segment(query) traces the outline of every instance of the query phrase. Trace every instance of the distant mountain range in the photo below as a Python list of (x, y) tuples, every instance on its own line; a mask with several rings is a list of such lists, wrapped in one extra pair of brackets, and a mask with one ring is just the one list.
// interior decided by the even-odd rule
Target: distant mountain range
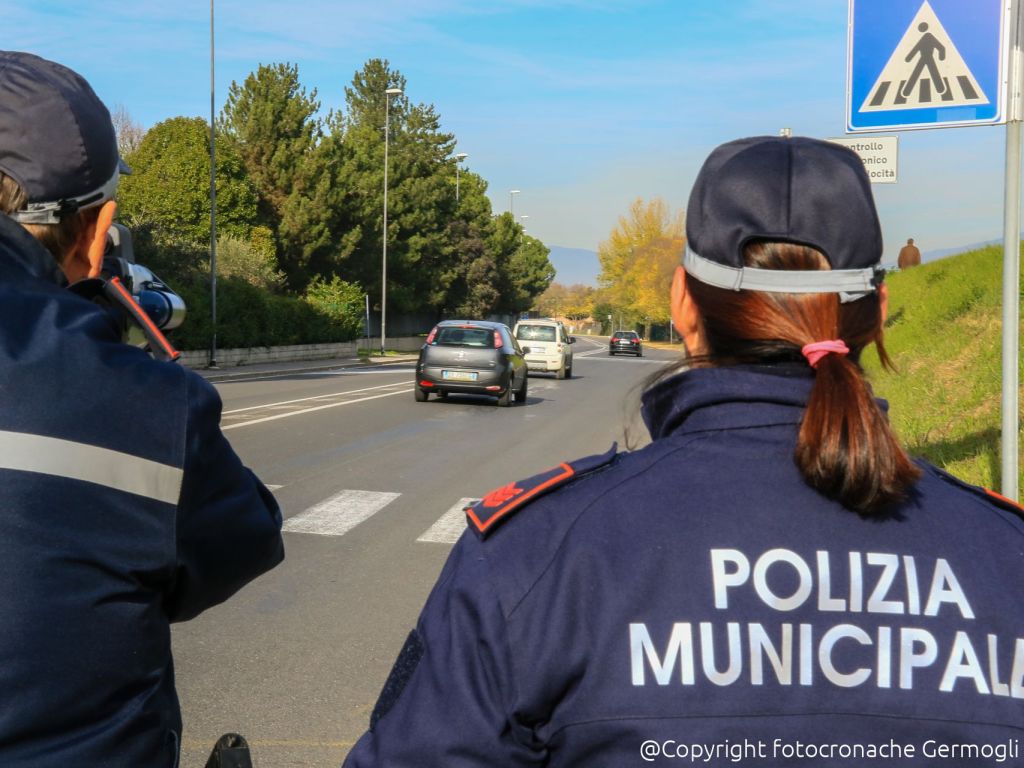
[(556, 270), (555, 281), (565, 285), (582, 284), (596, 287), (600, 266), (596, 252), (588, 249), (549, 245), (550, 250), (549, 259)]

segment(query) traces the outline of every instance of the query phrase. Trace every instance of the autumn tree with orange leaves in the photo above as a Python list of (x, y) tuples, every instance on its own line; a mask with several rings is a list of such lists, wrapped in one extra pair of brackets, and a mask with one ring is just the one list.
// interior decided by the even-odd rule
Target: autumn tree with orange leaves
[(650, 325), (670, 322), (669, 294), (674, 270), (681, 260), (685, 243), (684, 217), (682, 212), (673, 212), (661, 198), (645, 201), (638, 197), (631, 205), (628, 214), (620, 217), (608, 239), (600, 244), (598, 254), (602, 272), (598, 276), (604, 302), (613, 307), (632, 323), (643, 323), (648, 339)]

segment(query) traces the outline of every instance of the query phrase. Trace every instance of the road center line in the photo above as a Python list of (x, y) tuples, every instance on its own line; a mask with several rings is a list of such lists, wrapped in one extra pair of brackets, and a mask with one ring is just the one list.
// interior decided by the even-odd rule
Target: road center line
[(367, 401), (400, 394), (407, 394), (412, 391), (412, 387), (396, 392), (390, 392), (366, 397), (348, 401), (333, 403), (275, 415), (220, 427), (222, 431), (230, 430), (294, 416), (336, 407), (354, 404)]
[(326, 394), (322, 395), (277, 402), (224, 411), (222, 415), (226, 416), (237, 413), (259, 409), (292, 404), (296, 403), (335, 397), (350, 394), (355, 394), (369, 391), (395, 387), (404, 385), (407, 382), (396, 382), (389, 384), (359, 389)]

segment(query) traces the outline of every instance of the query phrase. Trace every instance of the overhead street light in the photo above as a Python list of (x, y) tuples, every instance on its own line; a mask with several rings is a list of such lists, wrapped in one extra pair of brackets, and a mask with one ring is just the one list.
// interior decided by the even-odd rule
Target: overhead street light
[(386, 328), (386, 291), (387, 269), (388, 219), (388, 163), (389, 141), (389, 112), (391, 96), (403, 94), (402, 88), (386, 88), (385, 150), (384, 157), (384, 187), (383, 210), (383, 237), (382, 269), (381, 332), (381, 355), (385, 354)]
[(468, 157), (468, 153), (463, 152), (455, 154), (454, 158), (456, 162), (456, 199), (458, 204), (460, 198), (459, 189), (459, 185), (460, 163)]

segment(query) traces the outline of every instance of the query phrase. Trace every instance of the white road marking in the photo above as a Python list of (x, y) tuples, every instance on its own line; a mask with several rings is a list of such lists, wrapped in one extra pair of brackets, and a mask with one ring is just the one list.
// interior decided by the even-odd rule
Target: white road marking
[(271, 403), (224, 411), (222, 415), (227, 415), (264, 408), (268, 408), (287, 405), (297, 403), (336, 397), (349, 394), (355, 394), (368, 391), (390, 388), (402, 385), (399, 383), (391, 383), (393, 384), (382, 385), (347, 391), (327, 394)]
[(418, 538), (416, 542), (423, 542), (453, 544), (457, 541), (467, 526), (464, 508), (478, 500), (474, 498), (466, 497), (461, 499), (441, 516), (425, 533)]
[(281, 485), (271, 484), (265, 484), (265, 487), (269, 490), (273, 492), (278, 490), (285, 486)]
[(331, 376), (350, 376), (373, 375), (388, 373), (408, 373), (415, 372), (415, 367), (405, 366), (407, 367), (390, 367), (385, 370), (366, 369), (346, 370), (333, 370), (306, 372), (300, 373), (295, 375), (302, 376), (314, 377)]
[(354, 490), (344, 490), (284, 522), (283, 531), (295, 533), (304, 533), (320, 535), (339, 536), (343, 535), (381, 510), (401, 495), (397, 493)]
[(412, 387), (405, 389), (356, 399), (303, 409), (229, 425), (220, 427), (222, 431), (230, 430), (294, 416), (310, 413), (326, 409), (359, 403), (395, 395), (406, 394), (413, 391)]
[[(663, 365), (672, 363), (672, 360), (660, 359), (647, 359), (643, 357), (637, 357), (633, 355), (628, 355), (631, 361), (642, 364), (654, 364)], [(595, 361), (610, 362), (617, 360), (621, 357), (621, 353), (614, 356), (604, 357), (599, 356), (594, 358)]]

